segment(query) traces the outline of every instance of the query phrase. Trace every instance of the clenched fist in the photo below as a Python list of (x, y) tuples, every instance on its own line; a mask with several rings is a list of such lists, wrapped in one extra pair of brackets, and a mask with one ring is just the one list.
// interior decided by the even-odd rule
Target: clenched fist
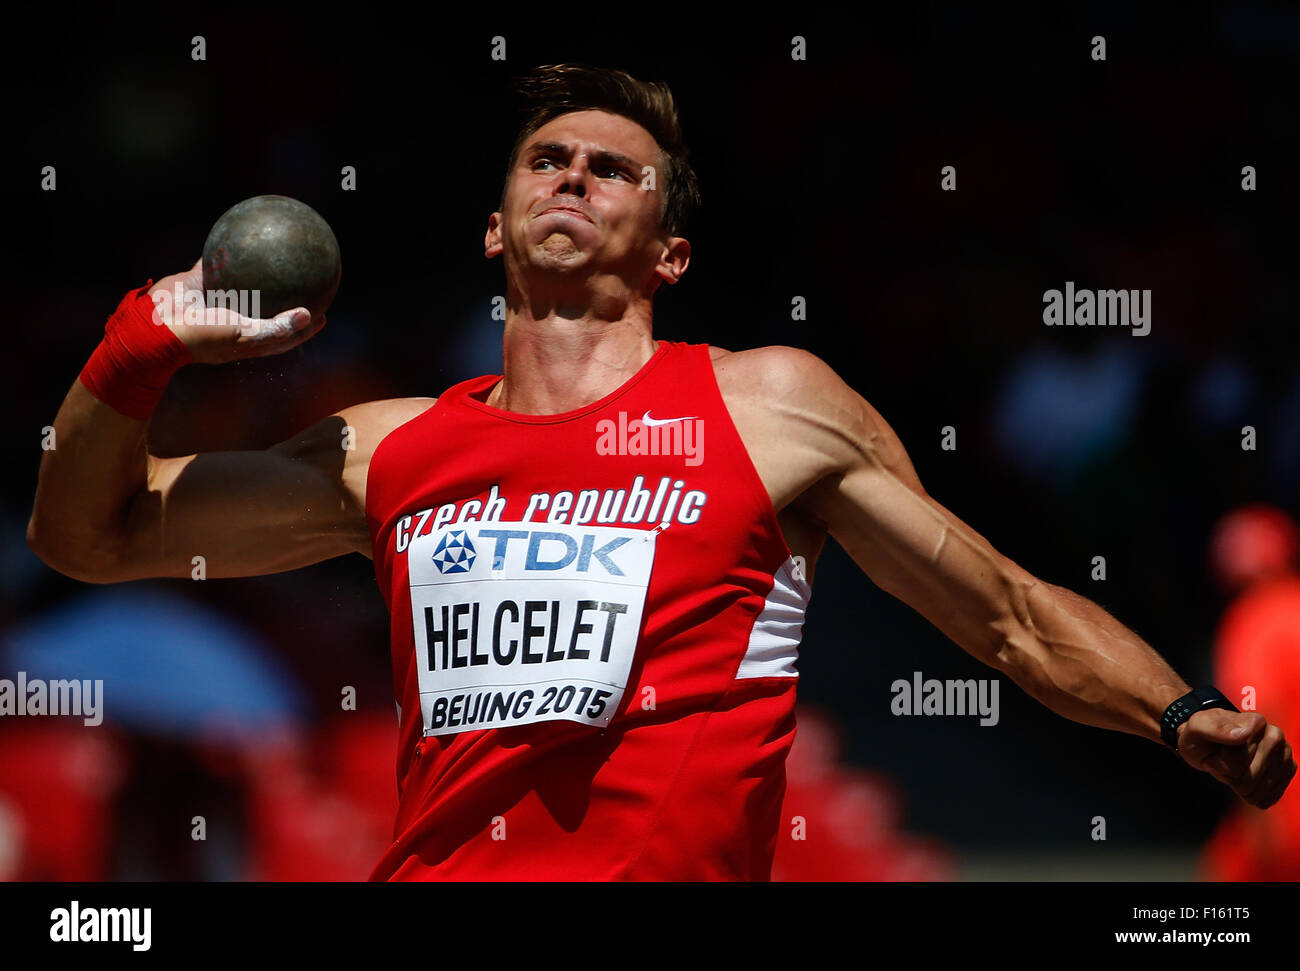
[(1280, 728), (1267, 722), (1263, 715), (1255, 712), (1233, 712), (1223, 709), (1205, 709), (1194, 714), (1178, 728), (1178, 752), (1187, 763), (1211, 775), (1231, 788), (1248, 804), (1266, 810), (1280, 799), (1298, 769), (1291, 747)]

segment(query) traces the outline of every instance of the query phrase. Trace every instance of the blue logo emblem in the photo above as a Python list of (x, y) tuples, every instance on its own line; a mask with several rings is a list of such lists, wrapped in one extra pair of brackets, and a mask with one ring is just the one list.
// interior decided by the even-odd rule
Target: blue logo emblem
[(433, 560), (441, 574), (468, 573), (476, 557), (476, 551), (466, 531), (455, 531), (442, 536), (432, 556)]

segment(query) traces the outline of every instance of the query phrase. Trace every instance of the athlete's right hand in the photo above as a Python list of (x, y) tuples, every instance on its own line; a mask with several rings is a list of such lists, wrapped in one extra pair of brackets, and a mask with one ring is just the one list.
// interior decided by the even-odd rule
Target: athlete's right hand
[[(296, 308), (269, 319), (248, 318), (224, 307), (206, 308), (203, 296), (202, 259), (185, 271), (162, 278), (147, 291), (154, 299), (159, 317), (186, 346), (196, 362), (214, 364), (281, 353), (303, 343), (319, 333), (326, 321), (324, 316), (313, 322), (307, 308)], [(180, 305), (176, 305), (176, 289), (178, 282), (185, 296)]]

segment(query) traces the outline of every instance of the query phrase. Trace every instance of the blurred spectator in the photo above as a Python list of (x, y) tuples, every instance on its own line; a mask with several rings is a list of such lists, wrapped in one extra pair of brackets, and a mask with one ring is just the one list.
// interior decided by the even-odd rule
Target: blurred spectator
[[(1238, 594), (1221, 621), (1214, 649), (1216, 685), (1237, 704), (1247, 700), (1282, 729), (1294, 749), (1300, 730), (1300, 571), (1296, 571), (1300, 534), (1294, 521), (1278, 509), (1257, 505), (1238, 509), (1225, 516), (1216, 527), (1211, 542), (1211, 569), (1217, 581), (1227, 592)], [(1300, 881), (1300, 785), (1293, 783), (1283, 798), (1265, 811), (1238, 802), (1218, 827), (1205, 849), (1202, 863), (1208, 879), (1224, 881)]]
[(393, 713), (354, 712), (338, 716), (334, 723), (308, 735), (285, 735), (263, 746), (246, 750), (252, 851), (247, 879), (270, 881), (365, 881), (391, 841), (398, 800), (392, 761), (397, 747), (397, 721)]
[(797, 732), (787, 764), (787, 786), (772, 873), (775, 882), (942, 881), (954, 879), (955, 866), (948, 851), (936, 841), (915, 837), (901, 830), (901, 794), (891, 781), (872, 772), (839, 763), (839, 732), (825, 715), (802, 706), (797, 713)]
[(89, 731), (78, 721), (43, 718), (27, 720), (0, 733), (0, 881), (101, 881), (110, 878), (112, 804), (121, 786), (123, 767), (122, 744), (111, 731)]

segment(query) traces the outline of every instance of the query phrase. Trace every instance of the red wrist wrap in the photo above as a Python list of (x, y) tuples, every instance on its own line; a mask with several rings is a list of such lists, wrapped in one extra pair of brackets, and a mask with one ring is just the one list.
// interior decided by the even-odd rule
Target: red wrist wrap
[(153, 299), (148, 295), (152, 279), (145, 286), (127, 293), (106, 324), (104, 337), (81, 372), (80, 380), (91, 394), (123, 415), (140, 420), (148, 419), (156, 408), (172, 375), (182, 366), (194, 360), (190, 351), (156, 314)]

